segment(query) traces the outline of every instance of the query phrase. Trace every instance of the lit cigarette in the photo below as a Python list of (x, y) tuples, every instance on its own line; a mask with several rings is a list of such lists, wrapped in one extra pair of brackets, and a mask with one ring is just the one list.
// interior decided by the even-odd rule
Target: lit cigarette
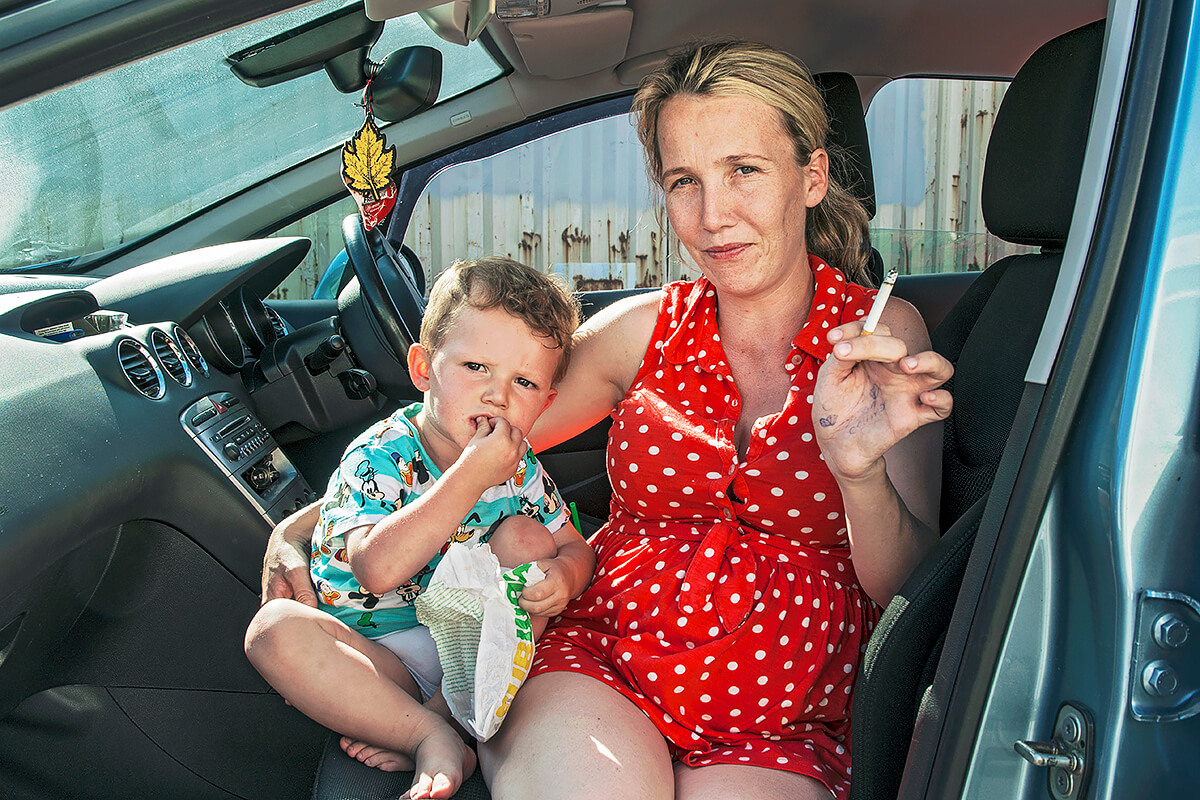
[(886, 303), (889, 298), (898, 275), (897, 269), (893, 268), (887, 274), (877, 294), (873, 304), (864, 323), (862, 335), (872, 335), (880, 319)]

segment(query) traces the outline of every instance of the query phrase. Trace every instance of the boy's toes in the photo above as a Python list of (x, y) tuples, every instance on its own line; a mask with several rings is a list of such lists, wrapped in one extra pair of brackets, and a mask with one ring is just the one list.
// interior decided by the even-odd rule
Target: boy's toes
[(338, 742), (347, 755), (368, 766), (387, 772), (412, 770), (414, 766), (412, 759), (405, 754), (372, 745), (366, 742), (343, 736)]
[[(431, 791), (435, 780), (429, 774), (420, 774), (417, 778), (413, 785), (404, 796), (410, 800), (426, 800), (432, 797)], [(439, 775), (438, 777), (445, 779), (448, 782), (445, 775)]]
[(357, 758), (360, 751), (369, 746), (367, 742), (350, 738), (351, 737), (343, 736), (339, 738), (339, 745), (344, 752), (352, 758)]
[(414, 765), (411, 758), (401, 753), (381, 748), (372, 748), (372, 752), (364, 758), (360, 758), (361, 763), (385, 772), (406, 771), (412, 770)]

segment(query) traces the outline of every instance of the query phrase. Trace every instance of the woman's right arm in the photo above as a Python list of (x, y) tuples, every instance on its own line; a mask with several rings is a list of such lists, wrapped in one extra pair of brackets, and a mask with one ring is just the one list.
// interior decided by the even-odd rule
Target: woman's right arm
[(316, 607), (317, 601), (309, 569), (309, 554), (313, 532), (319, 519), (321, 501), (316, 501), (281, 521), (273, 530), (268, 540), (264, 560), (262, 578), (262, 603), (278, 598), (290, 598), (309, 606)]
[(580, 326), (574, 337), (573, 350), (567, 373), (557, 386), (557, 395), (551, 405), (540, 417), (527, 437), (536, 453), (583, 432), (612, 412), (633, 383), (653, 334), (662, 296), (661, 292), (650, 292), (624, 299), (600, 311)]

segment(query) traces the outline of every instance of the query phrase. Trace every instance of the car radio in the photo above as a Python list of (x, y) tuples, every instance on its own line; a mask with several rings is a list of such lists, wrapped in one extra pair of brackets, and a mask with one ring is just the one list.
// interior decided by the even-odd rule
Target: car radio
[(318, 497), (280, 449), (266, 429), (234, 394), (223, 392), (206, 396), (188, 406), (180, 416), (184, 428), (270, 523), (276, 523)]

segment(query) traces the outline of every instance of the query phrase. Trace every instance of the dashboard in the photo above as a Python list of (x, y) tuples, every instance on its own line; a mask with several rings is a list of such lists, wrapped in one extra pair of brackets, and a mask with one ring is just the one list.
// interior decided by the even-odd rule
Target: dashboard
[[(68, 276), (0, 276), (0, 452), (6, 481), (0, 487), (0, 552), (14, 569), (4, 571), (6, 590), (23, 598), (45, 573), (92, 541), (137, 520), (154, 520), (193, 541), (256, 593), (264, 543), (273, 525), (319, 496), (284, 448), (379, 417), (385, 398), (349, 392), (345, 376), (359, 373), (333, 307), (327, 303), (304, 326), (292, 327), (262, 301), (300, 262), (310, 247), (308, 240), (279, 238), (221, 245), (174, 256), (98, 279)], [(344, 447), (345, 435), (324, 437)]]

